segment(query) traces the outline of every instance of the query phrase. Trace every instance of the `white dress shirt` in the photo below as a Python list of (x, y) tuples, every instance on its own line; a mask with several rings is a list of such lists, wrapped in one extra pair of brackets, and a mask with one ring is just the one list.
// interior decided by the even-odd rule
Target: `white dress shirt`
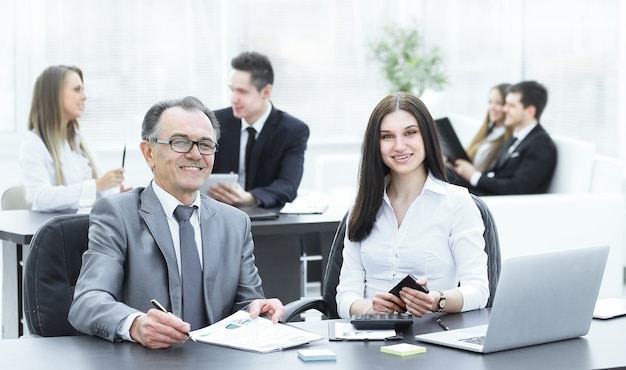
[(486, 161), (491, 157), (492, 152), (495, 150), (497, 155), (499, 148), (499, 146), (496, 148), (494, 142), (501, 138), (505, 133), (507, 129), (503, 126), (498, 126), (493, 128), (489, 134), (483, 139), (481, 143), (478, 147), (474, 156), (473, 163), (475, 167), (479, 171), (487, 170), (491, 164)]
[(249, 134), (247, 130), (248, 127), (252, 127), (256, 130), (256, 134), (255, 138), (258, 138), (259, 135), (264, 126), (265, 123), (271, 112), (272, 106), (271, 104), (268, 104), (268, 109), (264, 113), (257, 121), (251, 123), (247, 122), (245, 118), (241, 118), (242, 125), (241, 125), (240, 148), (239, 172), (238, 183), (240, 184), (241, 188), (245, 189), (246, 179), (245, 156), (246, 149), (248, 137)]
[(463, 311), (481, 308), (486, 305), (489, 295), (489, 287), (487, 273), (487, 256), (484, 251), (483, 224), (480, 212), (466, 189), (436, 179), (429, 175), (420, 194), (409, 207), (402, 223), (399, 227), (386, 190), (371, 233), (363, 242), (352, 242), (346, 237), (344, 242), (343, 261), (337, 293), (338, 313), (343, 318), (350, 318), (350, 306), (358, 299), (371, 299), (378, 291), (388, 291), (408, 274), (427, 278), (427, 285), (430, 290), (445, 290), (455, 288), (461, 283), (459, 289), (463, 297)]
[[(32, 204), (32, 210), (39, 211), (52, 211), (90, 207), (95, 201), (98, 195), (96, 191), (96, 182), (92, 174), (92, 168), (87, 157), (79, 150), (74, 152), (66, 140), (59, 157), (65, 179), (66, 185), (60, 185), (56, 183), (55, 174), (55, 166), (52, 158), (42, 139), (30, 130), (25, 136), (20, 146), (19, 163), (22, 178), (22, 182), (25, 186), (27, 200)], [(80, 133), (76, 133), (76, 147), (79, 148)], [(115, 187), (113, 191), (119, 191)]]

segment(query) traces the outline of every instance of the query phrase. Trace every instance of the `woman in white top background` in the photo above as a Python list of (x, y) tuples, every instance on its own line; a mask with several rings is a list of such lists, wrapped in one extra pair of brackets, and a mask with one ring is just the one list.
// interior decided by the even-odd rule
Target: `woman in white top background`
[(90, 207), (98, 197), (108, 193), (123, 190), (124, 171), (121, 167), (109, 171), (99, 178), (93, 157), (80, 133), (77, 119), (82, 115), (87, 97), (84, 91), (82, 71), (77, 67), (60, 65), (47, 67), (35, 81), (28, 125), (28, 129), (20, 148), (19, 163), (27, 199), (32, 205), (31, 209), (38, 211), (54, 211)]
[(482, 172), (486, 172), (490, 167), (497, 155), (500, 148), (504, 142), (512, 136), (513, 129), (504, 125), (505, 114), (503, 110), (506, 95), (512, 84), (505, 83), (497, 85), (490, 89), (487, 114), (480, 128), (468, 146), (466, 151), (476, 170)]
[[(371, 114), (363, 143), (357, 196), (349, 215), (343, 253), (343, 261), (337, 293), (338, 313), (343, 318), (362, 313), (407, 312), (420, 317), (431, 311), (457, 312), (485, 307), (489, 296), (487, 264), (483, 235), (484, 227), (480, 212), (466, 189), (447, 182), (436, 126), (426, 106), (416, 97), (407, 93), (398, 93), (382, 99)], [(431, 290), (428, 294), (406, 287), (401, 291), (400, 298), (387, 292), (408, 274), (416, 275), (418, 285), (426, 285)]]

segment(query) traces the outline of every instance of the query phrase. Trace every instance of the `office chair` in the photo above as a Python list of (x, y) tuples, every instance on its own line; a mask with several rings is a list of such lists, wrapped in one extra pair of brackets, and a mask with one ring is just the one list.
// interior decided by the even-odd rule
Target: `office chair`
[[(297, 321), (302, 313), (312, 309), (316, 310), (323, 314), (327, 319), (335, 319), (339, 318), (336, 301), (336, 288), (339, 282), (339, 276), (343, 258), (342, 253), (344, 245), (343, 241), (345, 236), (347, 218), (347, 214), (345, 214), (338, 227), (331, 246), (326, 269), (322, 286), (323, 292), (322, 299), (312, 298), (305, 298), (289, 303), (285, 307), (286, 313), (282, 320), (284, 322)], [(490, 297), (486, 307), (491, 307), (492, 303), (492, 299), (495, 295), (501, 267), (501, 258), (499, 242), (496, 226), (491, 213), (486, 204), (478, 197), (472, 194), (472, 198), (480, 211), (483, 221), (485, 229), (483, 236), (485, 241), (485, 251), (488, 257), (488, 276), (490, 291)]]
[(2, 195), (1, 202), (1, 206), (2, 210), (12, 210), (31, 209), (31, 204), (26, 200), (25, 193), (25, 189), (23, 185), (17, 185), (6, 189)]
[(82, 334), (71, 326), (67, 319), (70, 306), (73, 300), (74, 289), (80, 271), (83, 252), (87, 249), (88, 241), (89, 214), (73, 214), (57, 216), (42, 225), (33, 236), (24, 269), (24, 303), (25, 317), (29, 332), (33, 335), (46, 337), (79, 335)]

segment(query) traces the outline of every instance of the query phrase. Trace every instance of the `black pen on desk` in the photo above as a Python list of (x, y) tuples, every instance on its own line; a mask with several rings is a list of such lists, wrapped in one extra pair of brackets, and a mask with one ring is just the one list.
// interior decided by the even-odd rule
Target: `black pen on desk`
[(449, 327), (439, 318), (437, 318), (436, 321), (439, 326), (443, 329), (447, 331), (449, 330)]
[[(157, 309), (165, 313), (171, 313), (163, 306), (155, 299), (151, 299), (151, 304)], [(189, 338), (191, 340), (195, 342), (196, 342), (196, 339), (192, 337), (188, 332), (187, 335)]]
[(122, 164), (121, 168), (124, 168), (125, 164), (126, 148), (126, 143), (125, 143), (123, 151)]

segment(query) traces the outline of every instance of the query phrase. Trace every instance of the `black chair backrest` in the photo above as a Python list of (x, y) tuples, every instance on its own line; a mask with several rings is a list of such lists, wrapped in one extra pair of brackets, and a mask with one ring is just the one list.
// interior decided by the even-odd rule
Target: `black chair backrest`
[(485, 249), (488, 259), (487, 268), (488, 266), (488, 276), (490, 292), (490, 296), (486, 307), (491, 307), (493, 302), (499, 278), (501, 266), (501, 258), (498, 234), (494, 219), (490, 211), (484, 201), (472, 193), (471, 195), (480, 212), (483, 220), (485, 230), (483, 235), (485, 242)]
[[(346, 229), (347, 213), (343, 218), (339, 225), (331, 246), (325, 273), (323, 284), (323, 301), (325, 302), (327, 318), (332, 319), (340, 318), (337, 312), (336, 295), (336, 288), (339, 282), (339, 277), (343, 258), (342, 253), (344, 245), (344, 240)], [(486, 307), (491, 307), (497, 286), (501, 267), (501, 259), (498, 235), (496, 226), (491, 213), (484, 201), (471, 193), (473, 199), (481, 213), (485, 229), (483, 236), (485, 241), (485, 251), (488, 257), (488, 276), (490, 291), (490, 297)]]
[(339, 318), (336, 301), (336, 288), (339, 282), (339, 277), (341, 268), (343, 261), (343, 256), (344, 240), (346, 231), (347, 213), (340, 222), (334, 237), (332, 243), (329, 253), (328, 260), (323, 281), (323, 301), (325, 302), (326, 310), (326, 315), (328, 319), (335, 319)]
[(88, 241), (89, 215), (85, 214), (58, 216), (50, 220), (40, 227), (31, 240), (29, 253), (25, 262), (24, 272), (24, 303), (25, 317), (29, 332), (35, 335), (47, 337), (80, 335), (81, 333), (72, 327), (67, 318), (70, 306), (73, 300), (74, 290), (81, 266), (83, 252), (87, 249)]

